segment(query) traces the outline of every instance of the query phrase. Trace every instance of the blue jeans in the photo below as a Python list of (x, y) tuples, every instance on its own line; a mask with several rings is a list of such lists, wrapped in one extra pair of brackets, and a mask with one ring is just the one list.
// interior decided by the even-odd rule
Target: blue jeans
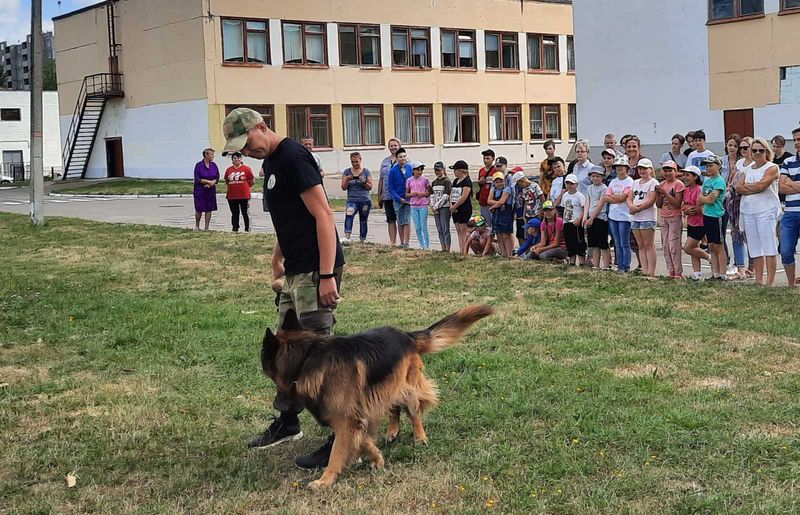
[(428, 228), (427, 224), (428, 208), (427, 206), (423, 207), (417, 207), (411, 206), (411, 216), (415, 229), (416, 235), (422, 249), (429, 249), (430, 245)]
[(800, 212), (789, 211), (784, 213), (781, 223), (781, 239), (780, 243), (781, 257), (781, 261), (783, 265), (793, 265), (795, 262), (795, 252), (800, 234)]
[(360, 232), (360, 240), (364, 241), (366, 238), (368, 230), (368, 219), (372, 204), (370, 200), (364, 201), (352, 201), (348, 200), (346, 203), (346, 214), (344, 224), (344, 229), (346, 234), (352, 233), (355, 215), (357, 212), (359, 216)]
[(631, 229), (631, 222), (618, 221), (609, 219), (609, 225), (614, 242), (615, 253), (619, 256), (617, 265), (619, 270), (626, 272), (630, 270), (631, 255), (630, 239)]

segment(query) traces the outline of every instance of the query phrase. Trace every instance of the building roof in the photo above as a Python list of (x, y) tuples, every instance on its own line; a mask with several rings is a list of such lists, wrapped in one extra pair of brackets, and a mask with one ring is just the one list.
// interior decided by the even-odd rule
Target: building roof
[(61, 15), (53, 17), (52, 20), (55, 21), (70, 17), (84, 12), (98, 8), (103, 6), (108, 2), (104, 0), (84, 7)]

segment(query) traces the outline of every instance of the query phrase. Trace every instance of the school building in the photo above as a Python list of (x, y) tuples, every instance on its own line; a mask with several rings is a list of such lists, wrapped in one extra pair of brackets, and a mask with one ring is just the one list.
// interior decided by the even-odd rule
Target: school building
[(605, 132), (637, 134), (642, 140), (646, 156), (659, 156), (668, 149), (672, 135), (698, 129), (705, 130), (711, 149), (721, 153), (726, 136), (733, 133), (770, 138), (780, 134), (790, 139), (791, 131), (800, 125), (800, 53), (795, 35), (800, 33), (800, 0), (643, 0), (635, 2), (624, 0), (583, 0), (574, 6), (576, 62), (581, 78), (577, 86), (578, 120), (582, 137), (590, 138), (593, 148), (601, 145)]
[(465, 160), (477, 166), (481, 161), (480, 150), (488, 146), (515, 163), (537, 163), (544, 154), (540, 143), (555, 138), (565, 154), (578, 136), (571, 0), (413, 0), (391, 5), (371, 0), (279, 2), (260, 0), (121, 0), (103, 2), (54, 18), (60, 109), (65, 168), (69, 177), (189, 177), (205, 146), (223, 148), (222, 122), (229, 109), (244, 105), (257, 109), (277, 132), (298, 139), (311, 134), (327, 172), (349, 167), (349, 152), (360, 150), (368, 167), (376, 168), (386, 153), (385, 140), (397, 135), (409, 149), (410, 157), (424, 162)]

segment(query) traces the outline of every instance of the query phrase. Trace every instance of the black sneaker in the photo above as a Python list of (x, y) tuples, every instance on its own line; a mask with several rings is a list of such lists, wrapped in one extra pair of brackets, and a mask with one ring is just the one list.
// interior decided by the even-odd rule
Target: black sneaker
[(331, 434), (323, 445), (318, 449), (308, 454), (299, 456), (295, 458), (295, 463), (299, 468), (306, 469), (315, 469), (327, 467), (329, 460), (335, 436), (336, 435)]
[(299, 440), (303, 435), (299, 423), (294, 426), (288, 426), (279, 418), (275, 418), (271, 425), (261, 434), (252, 439), (248, 444), (248, 448), (253, 448), (260, 449), (272, 447), (284, 442)]

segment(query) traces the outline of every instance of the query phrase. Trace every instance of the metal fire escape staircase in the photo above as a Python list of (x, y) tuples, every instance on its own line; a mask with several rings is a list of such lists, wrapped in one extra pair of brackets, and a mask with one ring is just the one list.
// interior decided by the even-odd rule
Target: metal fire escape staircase
[(109, 99), (124, 97), (122, 85), (122, 74), (118, 73), (118, 52), (121, 45), (116, 42), (115, 25), (114, 0), (108, 0), (107, 5), (109, 48), (109, 67), (112, 73), (102, 73), (90, 75), (84, 78), (77, 100), (69, 130), (62, 151), (63, 175), (62, 179), (84, 178), (92, 152), (102, 117), (107, 103)]

